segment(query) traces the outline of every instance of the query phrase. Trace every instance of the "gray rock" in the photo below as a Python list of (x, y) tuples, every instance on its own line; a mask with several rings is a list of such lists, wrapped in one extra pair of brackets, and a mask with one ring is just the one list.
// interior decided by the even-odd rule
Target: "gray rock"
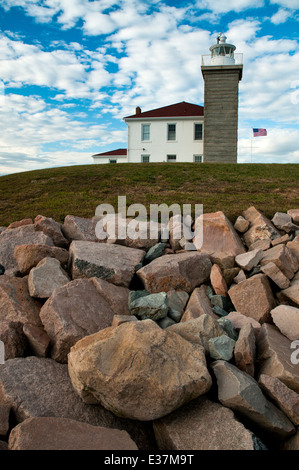
[(179, 322), (181, 320), (184, 310), (189, 299), (189, 296), (187, 292), (179, 290), (178, 291), (174, 290), (172, 290), (167, 292), (168, 302), (169, 307), (168, 316), (174, 320), (175, 322)]
[(167, 316), (168, 310), (168, 298), (166, 292), (159, 292), (161, 293), (152, 294), (139, 297), (133, 301), (131, 300), (129, 305), (130, 313), (143, 320), (148, 319), (155, 320), (159, 320)]
[(264, 251), (260, 249), (254, 249), (256, 250), (249, 251), (243, 254), (237, 255), (235, 259), (236, 263), (243, 269), (249, 272), (252, 268), (256, 267), (264, 255)]
[(217, 320), (218, 323), (223, 329), (228, 336), (235, 341), (238, 339), (238, 333), (236, 329), (234, 327), (231, 321), (225, 317), (222, 317)]
[(214, 338), (209, 339), (209, 354), (213, 359), (220, 360), (230, 361), (232, 358), (235, 345), (235, 341), (229, 337), (225, 335)]
[(158, 325), (163, 329), (165, 329), (175, 324), (177, 322), (168, 316), (167, 316), (163, 318), (162, 319), (157, 321)]
[(297, 230), (299, 229), (299, 227), (292, 222), (292, 218), (290, 214), (280, 212), (276, 212), (274, 216), (271, 221), (279, 230), (283, 230), (288, 233), (292, 231)]
[(96, 225), (97, 221), (95, 220), (83, 218), (71, 215), (67, 215), (65, 218), (64, 223), (61, 228), (63, 235), (70, 241), (76, 240), (91, 241), (95, 242), (99, 241), (96, 235), (95, 230)]
[(149, 263), (162, 255), (166, 245), (165, 243), (158, 243), (149, 249), (144, 258), (144, 263)]
[(245, 417), (263, 430), (271, 434), (271, 437), (282, 441), (295, 433), (295, 429), (293, 425), (283, 413), (270, 402), (266, 399), (256, 381), (247, 374), (241, 371), (235, 366), (225, 361), (220, 360), (210, 364), (217, 378), (218, 390), (218, 398), (221, 403), (236, 412)]
[(71, 281), (66, 272), (62, 268), (60, 262), (54, 258), (46, 258), (39, 262), (37, 266), (30, 271), (28, 279), (28, 284), (29, 292), (32, 297), (45, 299), (50, 297), (55, 289), (61, 287)]

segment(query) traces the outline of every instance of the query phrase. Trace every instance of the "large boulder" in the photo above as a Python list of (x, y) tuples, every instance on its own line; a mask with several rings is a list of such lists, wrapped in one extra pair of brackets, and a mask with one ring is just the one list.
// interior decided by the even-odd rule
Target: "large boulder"
[(164, 450), (178, 450), (182, 451), (191, 450), (254, 450), (254, 435), (242, 425), (235, 417), (232, 411), (218, 403), (213, 402), (204, 396), (190, 402), (167, 416), (153, 422), (155, 434), (159, 449)]
[(99, 241), (96, 235), (95, 230), (97, 222), (96, 220), (79, 217), (71, 215), (67, 215), (61, 228), (63, 234), (66, 238), (70, 242), (74, 240), (92, 241), (94, 242)]
[(70, 248), (70, 259), (73, 279), (82, 278), (88, 278), (95, 277), (100, 278), (120, 286), (129, 287), (131, 281), (137, 268), (142, 261), (145, 255), (144, 251), (139, 249), (131, 248), (114, 244), (107, 244), (84, 241), (72, 241)]
[(274, 323), (278, 328), (281, 332), (284, 335), (292, 341), (299, 339), (299, 308), (294, 307), (287, 305), (280, 305), (271, 311), (271, 315)]
[(203, 285), (194, 289), (187, 304), (186, 308), (181, 320), (183, 322), (197, 318), (202, 315), (205, 314), (209, 315), (215, 319), (218, 319), (217, 315), (213, 311), (211, 302), (206, 292), (207, 290), (207, 285)]
[[(197, 249), (203, 252), (205, 252), (216, 257), (224, 253), (228, 256), (232, 256), (234, 257), (242, 253), (245, 253), (245, 248), (239, 236), (231, 223), (222, 211), (219, 212), (203, 214), (195, 220), (195, 236), (193, 241)], [(196, 230), (198, 230), (199, 234), (196, 234)]]
[(44, 299), (49, 298), (55, 289), (61, 287), (71, 281), (66, 272), (62, 268), (60, 262), (54, 258), (45, 258), (39, 262), (37, 266), (30, 271), (28, 279), (28, 285), (30, 294), (32, 297)]
[(42, 231), (51, 238), (52, 238), (53, 242), (56, 246), (64, 248), (68, 247), (69, 242), (63, 235), (61, 230), (62, 224), (58, 223), (52, 218), (46, 217), (39, 214), (34, 220), (35, 227), (37, 231)]
[(218, 390), (218, 399), (224, 405), (243, 416), (267, 433), (270, 433), (272, 438), (280, 440), (284, 440), (295, 433), (295, 429), (293, 425), (285, 415), (269, 401), (265, 397), (256, 381), (249, 375), (241, 371), (235, 366), (225, 361), (220, 360), (210, 364), (217, 378)]
[(267, 264), (272, 261), (282, 272), (288, 279), (292, 279), (295, 273), (298, 269), (298, 265), (297, 262), (288, 248), (284, 244), (280, 244), (271, 248), (263, 253), (263, 257), (260, 261), (261, 267)]
[(212, 264), (207, 254), (195, 252), (186, 252), (182, 253), (161, 256), (137, 271), (137, 274), (143, 282), (145, 289), (152, 293), (163, 292), (167, 292), (172, 289), (183, 290), (189, 293), (196, 287), (208, 280), (211, 272)]
[(17, 245), (14, 250), (14, 256), (18, 264), (19, 272), (24, 275), (29, 274), (30, 270), (46, 257), (50, 257), (59, 260), (62, 266), (66, 267), (68, 263), (69, 255), (68, 251), (66, 249), (54, 246), (42, 245)]
[(138, 450), (136, 445), (127, 432), (99, 426), (95, 426), (71, 419), (56, 417), (34, 417), (27, 419), (12, 429), (9, 438), (9, 450), (56, 450), (73, 450), (77, 451), (96, 450)]
[[(79, 279), (70, 282), (64, 286), (56, 289), (41, 309), (40, 313), (40, 317), (45, 329), (51, 340), (52, 344), (51, 357), (57, 361), (62, 362), (66, 362), (68, 353), (70, 349), (78, 340), (93, 333), (111, 326), (114, 314), (122, 313), (122, 311), (114, 310), (117, 304), (115, 300), (109, 303), (109, 295), (103, 296), (92, 279)], [(110, 299), (116, 291), (119, 298), (122, 297), (122, 303), (128, 302), (128, 293), (127, 289), (112, 286)], [(108, 292), (110, 288), (110, 284), (106, 282), (106, 288)]]
[(205, 358), (202, 349), (184, 339), (180, 336), (167, 330), (162, 330), (153, 320), (145, 320), (141, 322), (126, 322), (115, 328), (108, 328), (83, 339), (73, 346), (68, 356), (69, 373), (74, 387), (85, 403), (95, 404), (99, 403), (119, 416), (144, 421), (157, 419), (180, 407), (186, 402), (206, 393), (211, 385), (211, 378), (207, 370)]
[(280, 233), (274, 226), (271, 222), (262, 212), (258, 210), (253, 206), (250, 206), (247, 210), (243, 211), (243, 217), (250, 222), (250, 228), (243, 235), (245, 243), (249, 247), (257, 241), (262, 240), (266, 240), (270, 242), (275, 239), (280, 237)]
[(5, 268), (7, 274), (15, 274), (18, 270), (18, 264), (16, 259), (14, 256), (14, 250), (17, 245), (31, 244), (35, 244), (53, 246), (53, 240), (42, 232), (36, 231), (34, 224), (21, 226), (13, 229), (8, 229), (4, 231), (0, 234), (0, 262)]

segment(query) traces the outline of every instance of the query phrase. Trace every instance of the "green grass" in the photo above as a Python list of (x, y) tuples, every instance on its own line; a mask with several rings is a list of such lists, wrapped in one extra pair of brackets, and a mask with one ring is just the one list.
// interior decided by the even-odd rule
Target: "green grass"
[(170, 205), (174, 203), (185, 204), (203, 204), (205, 213), (222, 210), (232, 222), (243, 210), (253, 205), (271, 219), (276, 211), (284, 212), (292, 208), (299, 208), (299, 164), (238, 164), (194, 164), (190, 163), (156, 164), (92, 165), (65, 167), (19, 173), (0, 177), (0, 226), (5, 226), (14, 221), (26, 218), (33, 218), (40, 214), (62, 222), (67, 214), (85, 217), (92, 217), (97, 206), (102, 203), (110, 203), (117, 209), (118, 196), (127, 196), (127, 205), (135, 203), (144, 204), (148, 210), (151, 203)]

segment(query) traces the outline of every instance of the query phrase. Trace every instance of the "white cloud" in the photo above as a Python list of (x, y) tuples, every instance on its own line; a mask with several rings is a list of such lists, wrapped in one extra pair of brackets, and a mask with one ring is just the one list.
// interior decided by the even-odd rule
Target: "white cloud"
[(299, 7), (299, 0), (270, 0), (270, 3), (273, 4), (279, 5), (286, 8), (294, 9), (298, 9)]
[(247, 10), (253, 8), (258, 8), (264, 6), (264, 0), (230, 0), (229, 2), (210, 0), (198, 0), (196, 4), (200, 9), (207, 9), (216, 13), (226, 13), (232, 11), (239, 12)]
[(283, 9), (279, 9), (277, 13), (274, 14), (271, 18), (271, 22), (276, 25), (280, 24), (285, 23), (290, 16), (291, 16), (291, 12), (287, 10)]

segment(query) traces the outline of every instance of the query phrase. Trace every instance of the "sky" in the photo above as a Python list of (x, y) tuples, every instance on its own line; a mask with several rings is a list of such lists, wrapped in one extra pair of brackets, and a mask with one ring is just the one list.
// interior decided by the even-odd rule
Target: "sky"
[[(32, 170), (72, 165), (93, 164), (92, 154), (126, 147), (127, 130), (123, 117), (134, 114), (137, 105), (144, 111), (183, 101), (203, 105), (204, 84), (201, 72), (201, 56), (209, 53), (209, 47), (215, 43), (218, 32), (225, 32), (228, 42), (236, 45), (236, 52), (243, 54), (243, 77), (239, 89), (239, 128), (238, 163), (299, 163), (299, 0), (197, 0), (191, 1), (157, 0), (0, 0), (0, 175)], [(252, 137), (252, 128), (267, 128), (267, 137)]]

